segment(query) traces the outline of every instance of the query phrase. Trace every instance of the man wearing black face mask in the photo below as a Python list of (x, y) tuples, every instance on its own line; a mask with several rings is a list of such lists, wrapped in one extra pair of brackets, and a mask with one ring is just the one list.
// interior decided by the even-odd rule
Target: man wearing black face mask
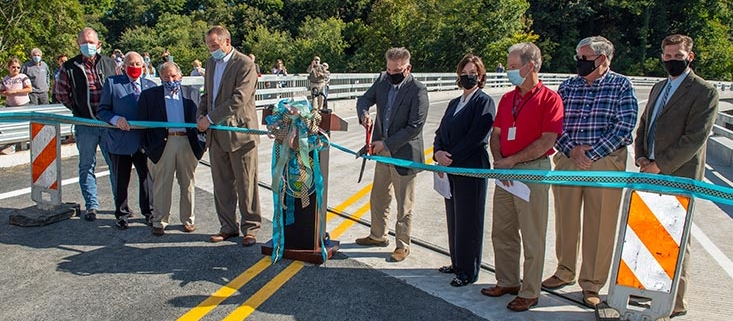
[[(357, 112), (361, 124), (367, 128), (371, 127), (373, 121), (369, 113), (370, 106), (377, 105), (377, 115), (374, 124), (372, 148), (373, 154), (403, 159), (420, 163), (424, 162), (424, 146), (422, 136), (422, 130), (426, 120), (429, 104), (426, 86), (411, 76), (410, 53), (406, 48), (391, 48), (386, 52), (387, 68), (357, 102)], [(376, 163), (373, 185), (370, 199), (371, 209), (371, 232), (369, 236), (357, 239), (355, 243), (365, 246), (389, 246), (387, 222), (393, 192), (397, 202), (397, 209), (395, 233), (396, 237), (396, 248), (390, 257), (392, 261), (403, 261), (409, 254), (411, 222), (413, 213), (415, 181), (417, 170), (408, 168)]]
[[(609, 70), (615, 46), (601, 35), (582, 39), (576, 47), (578, 76), (565, 80), (559, 87), (558, 92), (563, 101), (564, 109), (563, 132), (558, 138), (555, 146), (558, 151), (553, 157), (556, 170), (625, 171), (628, 147), (632, 142), (632, 131), (636, 124), (638, 104), (631, 82), (624, 76)], [(555, 203), (556, 251), (558, 264), (554, 275), (542, 282), (542, 286), (549, 289), (558, 289), (575, 283), (576, 276), (581, 288), (585, 305), (595, 307), (600, 301), (599, 292), (608, 279), (622, 193), (622, 189), (553, 185)], [(577, 270), (578, 246), (582, 233), (582, 259), (579, 274)]]
[[(705, 168), (707, 137), (713, 126), (718, 110), (718, 92), (714, 87), (696, 75), (689, 66), (694, 59), (693, 40), (687, 36), (676, 34), (666, 37), (662, 42), (662, 64), (670, 77), (655, 84), (650, 93), (647, 105), (637, 130), (635, 143), (636, 165), (640, 167), (640, 172), (678, 176), (702, 180)], [(687, 270), (690, 257), (689, 239), (683, 262), (675, 304), (671, 317), (687, 314), (687, 303), (684, 298), (688, 280)]]

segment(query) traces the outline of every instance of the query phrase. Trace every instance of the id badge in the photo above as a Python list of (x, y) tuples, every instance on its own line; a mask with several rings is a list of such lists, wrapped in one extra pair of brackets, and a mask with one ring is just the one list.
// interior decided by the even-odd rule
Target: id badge
[(511, 141), (515, 140), (516, 136), (516, 127), (510, 127), (508, 131), (508, 140)]

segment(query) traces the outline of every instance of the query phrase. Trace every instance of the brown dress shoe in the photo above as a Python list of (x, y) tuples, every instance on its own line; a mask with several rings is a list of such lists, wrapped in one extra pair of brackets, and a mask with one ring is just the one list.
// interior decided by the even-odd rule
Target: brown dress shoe
[(195, 225), (188, 224), (184, 224), (183, 228), (184, 232), (189, 233), (190, 233), (196, 230), (196, 229)]
[(237, 233), (221, 233), (220, 231), (220, 233), (213, 235), (210, 237), (210, 241), (214, 243), (220, 242), (226, 240), (230, 238), (239, 236), (239, 234)]
[(586, 290), (582, 291), (583, 296), (583, 300), (586, 306), (590, 308), (595, 308), (600, 302), (600, 298), (598, 292)]
[(164, 228), (153, 227), (152, 230), (152, 234), (156, 235), (157, 236), (161, 236), (165, 234), (164, 229)]
[(372, 238), (369, 236), (365, 237), (354, 240), (357, 245), (366, 246), (372, 246), (385, 247), (389, 245), (389, 241), (390, 240), (386, 239), (383, 241), (376, 240)]
[(545, 280), (541, 283), (542, 287), (547, 289), (554, 290), (562, 288), (566, 286), (575, 284), (575, 281), (569, 281), (567, 282), (554, 275), (549, 278)]
[(502, 296), (506, 294), (517, 295), (520, 290), (520, 287), (505, 287), (493, 286), (495, 287), (481, 289), (481, 293), (484, 295), (491, 297), (498, 297)]
[(245, 247), (250, 247), (256, 244), (257, 243), (256, 238), (255, 236), (248, 234), (246, 235), (245, 235), (242, 241), (242, 245)]
[(507, 308), (513, 311), (518, 312), (526, 311), (530, 309), (532, 307), (537, 305), (538, 303), (538, 298), (528, 298), (516, 297), (515, 299), (510, 302), (507, 306)]
[(394, 250), (394, 251), (390, 256), (391, 260), (394, 262), (400, 262), (404, 260), (409, 254), (409, 249), (402, 248), (398, 248)]

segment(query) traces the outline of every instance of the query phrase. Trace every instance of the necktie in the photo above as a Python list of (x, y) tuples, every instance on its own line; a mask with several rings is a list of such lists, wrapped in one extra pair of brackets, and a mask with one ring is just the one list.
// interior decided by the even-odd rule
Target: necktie
[(656, 122), (658, 117), (661, 112), (665, 107), (670, 97), (671, 87), (671, 83), (668, 81), (665, 87), (663, 96), (662, 97), (661, 103), (653, 112), (651, 123), (647, 137), (648, 137), (648, 141), (647, 141), (649, 153), (652, 158), (654, 154), (654, 145)]
[(140, 95), (140, 90), (136, 82), (132, 82), (132, 87), (133, 85), (135, 99), (138, 100)]

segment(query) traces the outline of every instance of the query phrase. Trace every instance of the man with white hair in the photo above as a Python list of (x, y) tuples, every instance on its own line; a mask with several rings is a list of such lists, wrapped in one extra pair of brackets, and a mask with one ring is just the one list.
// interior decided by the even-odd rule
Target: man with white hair
[(152, 80), (142, 77), (144, 64), (143, 57), (136, 52), (128, 52), (124, 58), (122, 68), (126, 74), (108, 77), (103, 87), (101, 99), (99, 107), (98, 118), (117, 127), (108, 130), (105, 141), (112, 162), (111, 171), (116, 176), (116, 184), (112, 187), (115, 201), (115, 215), (117, 219), (116, 226), (120, 229), (126, 229), (131, 212), (128, 206), (128, 187), (133, 163), (135, 167), (139, 183), (139, 204), (141, 212), (144, 216), (147, 224), (151, 223), (153, 207), (152, 178), (147, 167), (147, 156), (141, 145), (141, 130), (131, 128), (127, 120), (137, 120), (138, 112), (138, 100), (143, 90), (158, 86)]
[(31, 60), (24, 64), (21, 69), (21, 73), (25, 74), (31, 81), (32, 87), (32, 91), (29, 95), (31, 105), (48, 104), (49, 102), (49, 95), (51, 72), (49, 67), (42, 59), (42, 51), (38, 48), (33, 48), (31, 51)]

